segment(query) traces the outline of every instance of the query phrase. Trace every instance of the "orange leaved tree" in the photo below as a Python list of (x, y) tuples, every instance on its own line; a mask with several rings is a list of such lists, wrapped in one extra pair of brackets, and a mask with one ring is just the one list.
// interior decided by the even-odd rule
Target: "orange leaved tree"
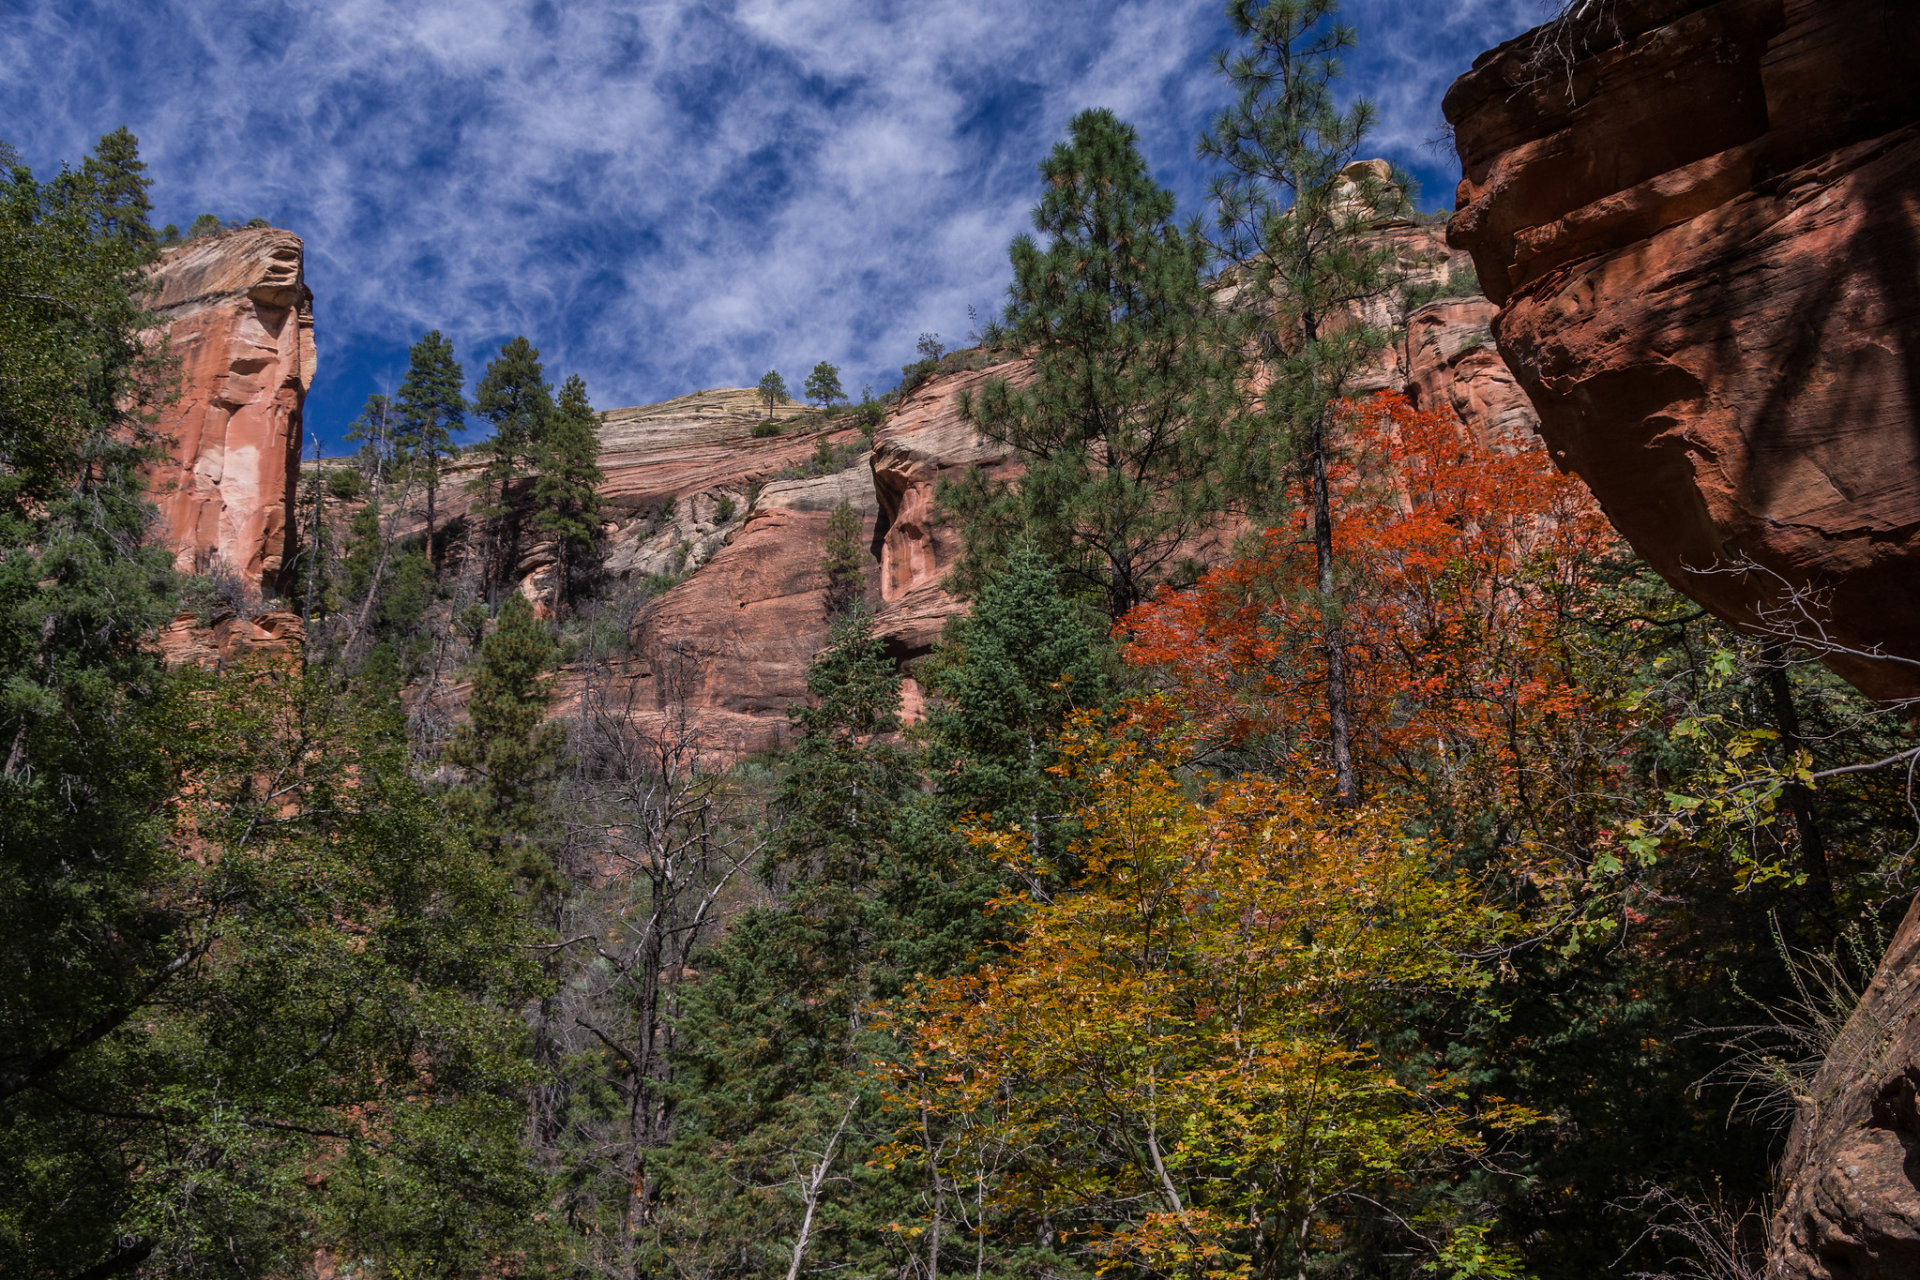
[[(894, 1077), (917, 1134), (931, 1122), (954, 1135), (939, 1153), (954, 1187), (976, 1184), (1001, 1228), (1086, 1251), (1102, 1269), (1123, 1265), (1166, 1276), (1275, 1276), (1299, 1272), (1309, 1256), (1337, 1243), (1342, 1219), (1364, 1198), (1425, 1169), (1478, 1155), (1486, 1132), (1526, 1118), (1512, 1108), (1467, 1115), (1447, 1078), (1403, 1079), (1381, 1055), (1375, 1034), (1406, 1003), (1478, 987), (1486, 975), (1474, 956), (1495, 943), (1508, 924), (1387, 806), (1329, 807), (1300, 786), (1256, 774), (1204, 785), (1176, 776), (1177, 741), (1158, 748), (1115, 740), (1081, 724), (1064, 742), (1062, 766), (1087, 787), (1078, 854), (1087, 873), (1076, 891), (1045, 902), (1023, 900), (1025, 935), (1009, 954), (972, 973), (929, 985), (901, 1007), (912, 1051)], [(1023, 833), (982, 831), (975, 838), (1010, 864), (1030, 856)]]
[(1394, 393), (1347, 405), (1343, 418), (1345, 459), (1336, 476), (1338, 590), (1332, 598), (1317, 590), (1315, 556), (1304, 516), (1264, 534), (1255, 552), (1211, 573), (1191, 590), (1164, 593), (1127, 616), (1130, 662), (1157, 670), (1173, 702), (1212, 748), (1228, 750), (1258, 766), (1288, 768), (1328, 760), (1322, 615), (1340, 610), (1353, 712), (1354, 755), (1363, 778), (1413, 784), (1427, 799), (1458, 810), (1522, 812), (1546, 822), (1539, 797), (1591, 791), (1593, 779), (1547, 778), (1547, 774), (1605, 769), (1621, 729), (1577, 640), (1581, 613), (1592, 601), (1598, 567), (1621, 546), (1580, 481), (1557, 473), (1541, 452), (1507, 450), (1480, 439), (1446, 412), (1417, 409)]

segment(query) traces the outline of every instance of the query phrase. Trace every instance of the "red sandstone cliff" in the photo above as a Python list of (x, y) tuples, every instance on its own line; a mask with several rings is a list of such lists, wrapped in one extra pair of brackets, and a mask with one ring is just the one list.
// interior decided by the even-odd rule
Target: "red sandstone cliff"
[(168, 346), (181, 365), (179, 398), (160, 409), (159, 428), (172, 440), (172, 458), (155, 474), (155, 497), (163, 516), (163, 536), (183, 569), (203, 571), (222, 561), (255, 590), (272, 589), (290, 550), (292, 504), (300, 457), (302, 406), (314, 372), (312, 296), (303, 279), (303, 241), (285, 230), (259, 228), (197, 239), (166, 252), (155, 267), (153, 308), (167, 321)]
[[(1539, 412), (1542, 433), (1559, 461), (1585, 479), (1623, 534), (1675, 585), (1729, 620), (1826, 632), (1832, 665), (1867, 692), (1884, 697), (1920, 696), (1920, 25), (1909, 0), (1617, 0), (1584, 24), (1528, 34), (1483, 56), (1445, 99), (1465, 172), (1450, 238), (1471, 252), (1499, 313), (1492, 326), (1502, 354)], [(1898, 661), (1868, 661), (1859, 651), (1882, 651)]]

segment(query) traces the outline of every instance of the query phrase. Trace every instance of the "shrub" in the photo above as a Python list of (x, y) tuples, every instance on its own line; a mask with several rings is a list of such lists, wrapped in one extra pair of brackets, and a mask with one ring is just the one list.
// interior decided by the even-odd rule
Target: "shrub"
[(751, 436), (755, 438), (767, 438), (782, 435), (782, 429), (777, 422), (769, 420), (756, 424), (751, 431)]
[(715, 517), (717, 523), (726, 523), (732, 519), (736, 511), (736, 503), (734, 497), (730, 494), (722, 494), (716, 502)]
[(365, 488), (362, 476), (350, 467), (329, 471), (326, 484), (329, 496), (342, 501), (352, 501), (361, 497)]

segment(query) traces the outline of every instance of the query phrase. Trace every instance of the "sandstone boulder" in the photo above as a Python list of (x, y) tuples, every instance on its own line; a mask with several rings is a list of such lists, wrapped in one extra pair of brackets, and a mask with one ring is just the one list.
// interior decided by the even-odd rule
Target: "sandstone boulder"
[(1617, 0), (1585, 22), (1526, 35), (1483, 56), (1445, 99), (1465, 172), (1450, 238), (1471, 252), (1488, 295), (1501, 306), (1492, 329), (1557, 461), (1584, 477), (1621, 533), (1676, 586), (1736, 624), (1821, 638), (1831, 665), (1873, 696), (1920, 695), (1920, 199), (1920, 26), (1907, 0)]

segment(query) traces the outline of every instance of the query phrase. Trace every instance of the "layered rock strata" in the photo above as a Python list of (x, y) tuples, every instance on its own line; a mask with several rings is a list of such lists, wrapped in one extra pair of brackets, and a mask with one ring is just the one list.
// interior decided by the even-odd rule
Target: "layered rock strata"
[(302, 440), (302, 410), (315, 368), (312, 297), (304, 281), (302, 240), (289, 231), (268, 228), (230, 232), (194, 240), (165, 252), (152, 271), (155, 292), (149, 304), (165, 322), (169, 352), (180, 361), (179, 395), (158, 410), (158, 429), (170, 440), (170, 457), (154, 470), (154, 496), (162, 515), (161, 535), (186, 572), (231, 571), (253, 592), (272, 592), (292, 551), (292, 516)]
[(1581, 23), (1543, 28), (1484, 55), (1445, 99), (1464, 170), (1451, 240), (1471, 252), (1488, 295), (1501, 307), (1492, 330), (1559, 463), (1583, 476), (1623, 535), (1675, 585), (1732, 622), (1816, 639), (1835, 668), (1873, 696), (1920, 695), (1920, 197), (1920, 25), (1908, 0), (1615, 0)]
[(305, 627), (299, 614), (279, 609), (255, 613), (237, 613), (222, 607), (206, 618), (188, 610), (177, 615), (158, 637), (157, 648), (170, 667), (196, 666), (209, 670), (220, 670), (262, 658), (297, 661), (303, 655), (306, 638)]

